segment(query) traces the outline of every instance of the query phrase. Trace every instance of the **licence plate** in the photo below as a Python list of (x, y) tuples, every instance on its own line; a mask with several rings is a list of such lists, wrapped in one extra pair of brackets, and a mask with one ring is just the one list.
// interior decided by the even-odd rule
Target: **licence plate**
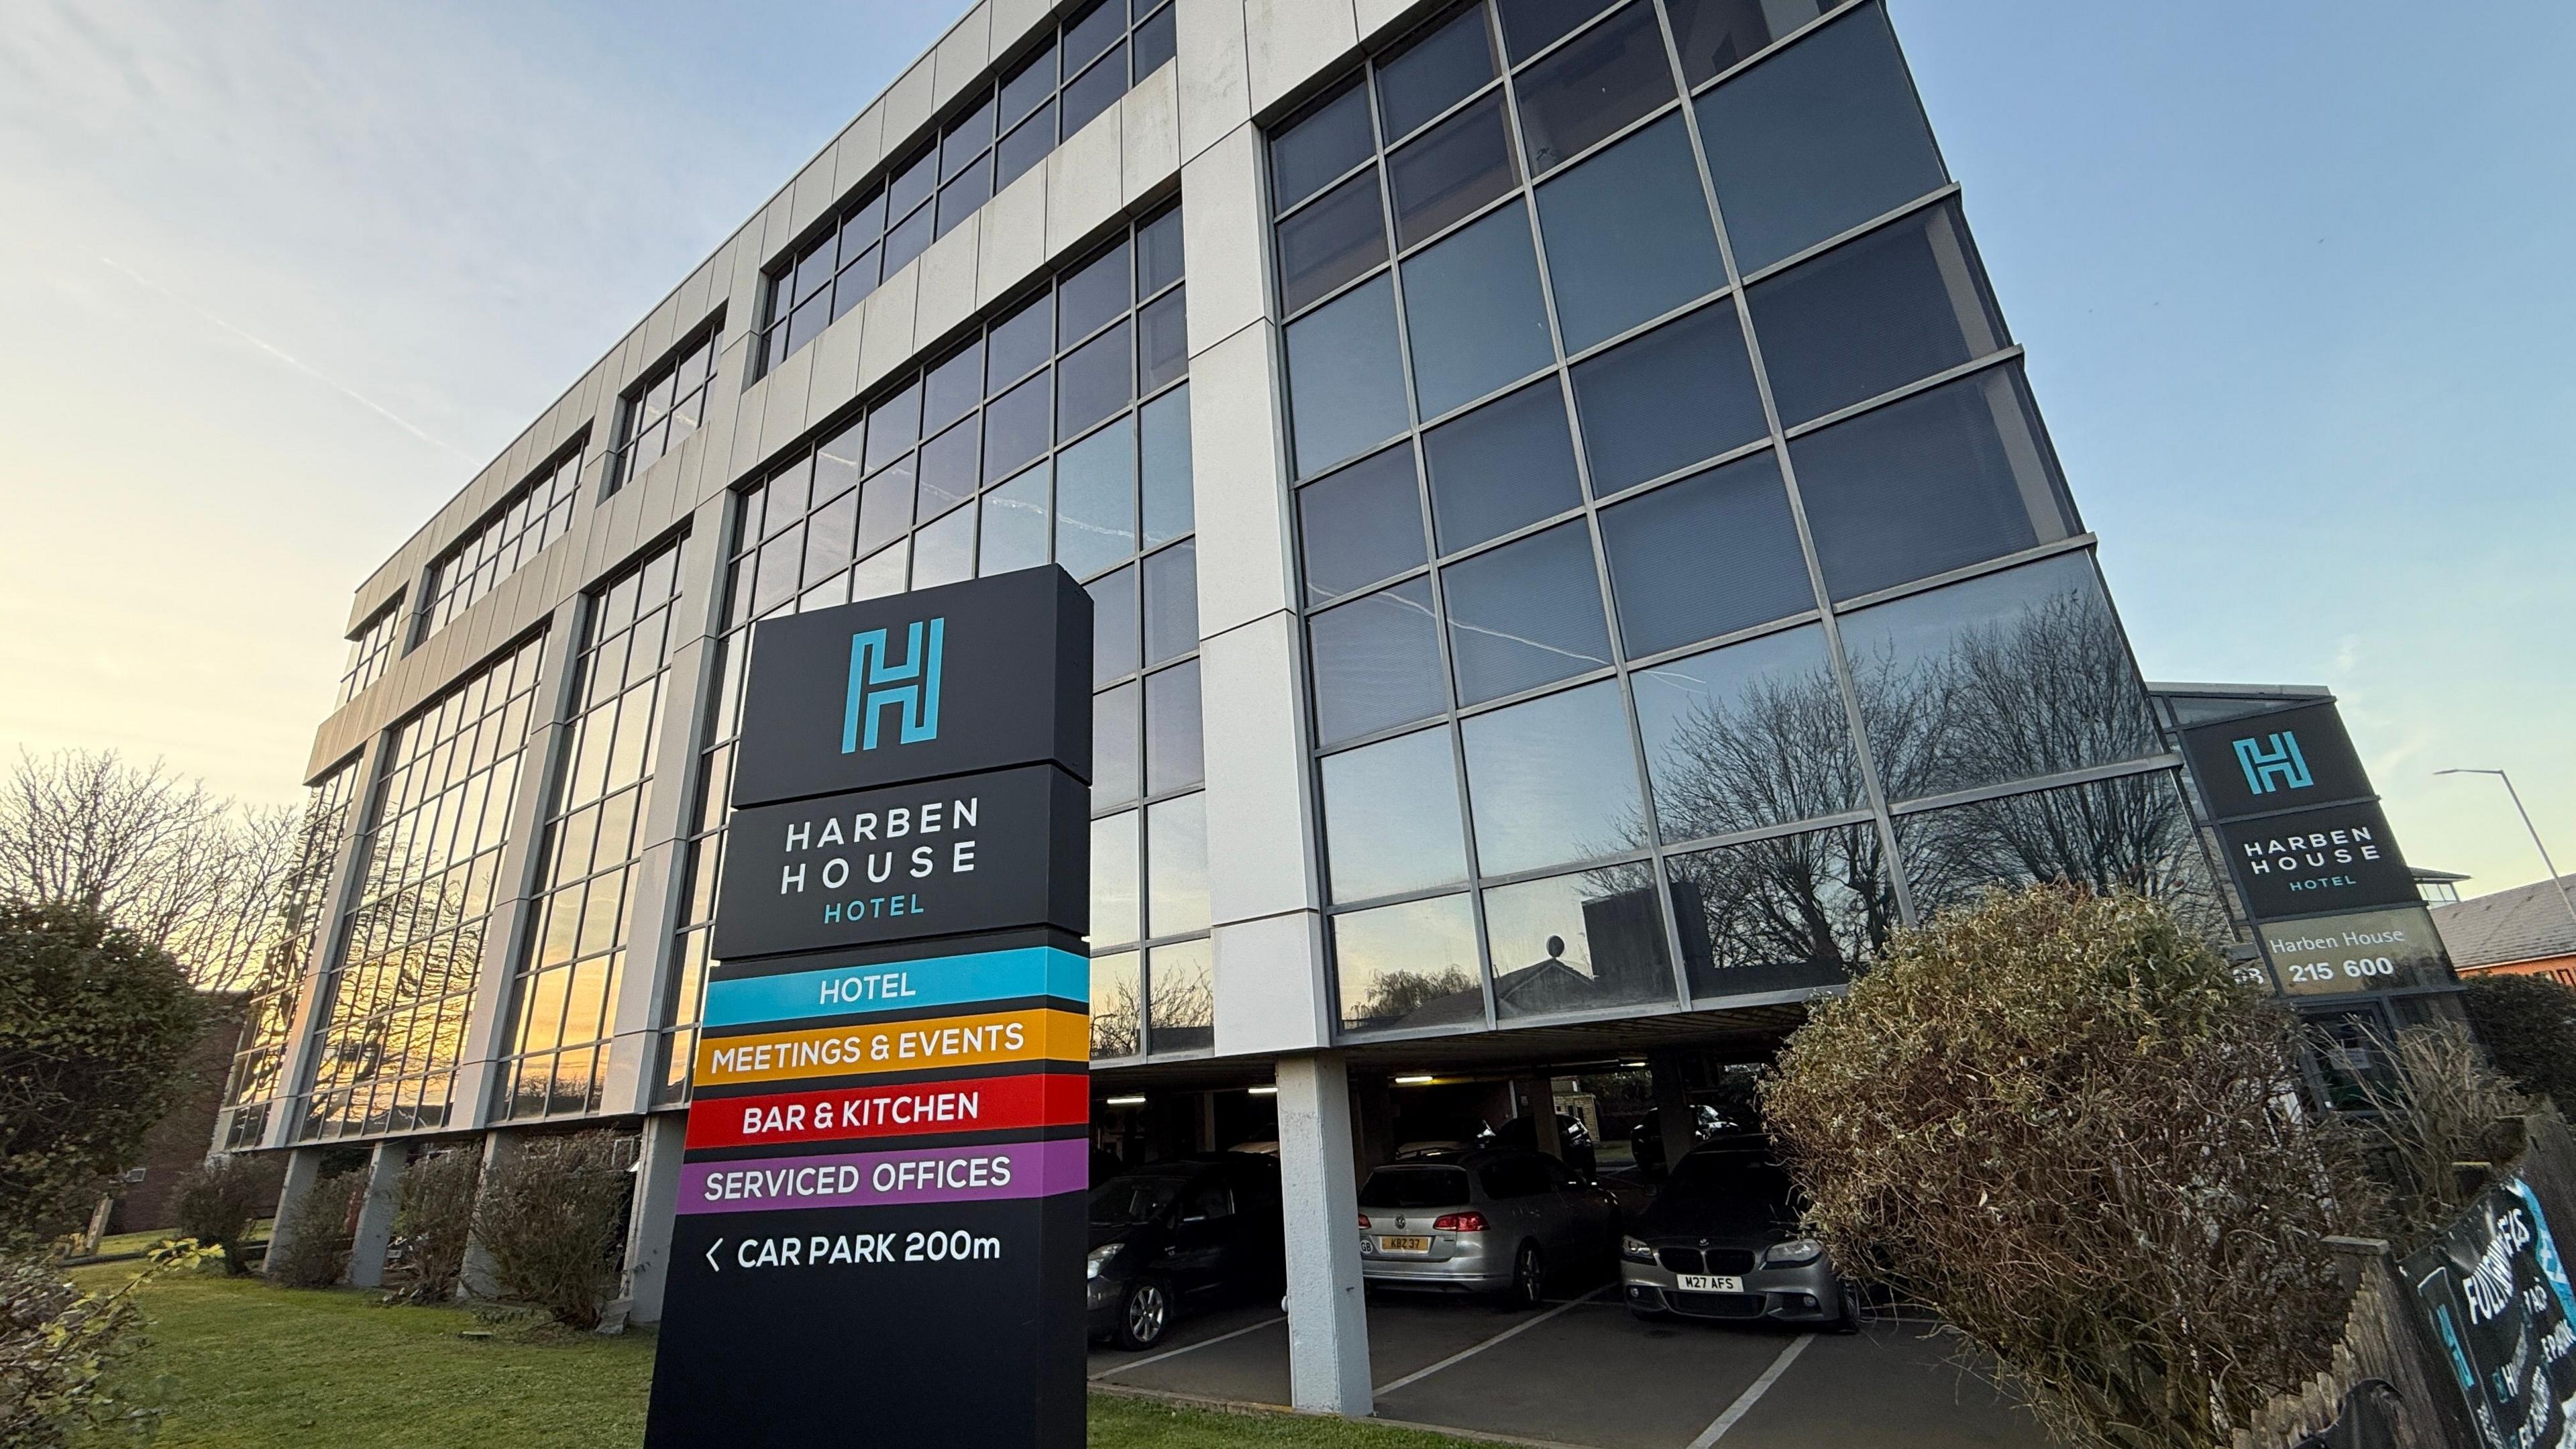
[(1716, 1293), (1739, 1293), (1743, 1291), (1743, 1282), (1740, 1276), (1679, 1274), (1677, 1287), (1682, 1291)]
[(1390, 1253), (1428, 1253), (1432, 1246), (1432, 1239), (1427, 1236), (1381, 1236), (1379, 1240), (1380, 1251)]

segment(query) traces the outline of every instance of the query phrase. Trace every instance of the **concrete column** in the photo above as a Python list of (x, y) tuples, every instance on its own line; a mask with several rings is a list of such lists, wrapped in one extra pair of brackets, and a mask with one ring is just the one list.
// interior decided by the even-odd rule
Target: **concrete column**
[(1657, 1053), (1650, 1057), (1652, 1088), (1667, 1171), (1695, 1146), (1697, 1141), (1684, 1078), (1678, 1061), (1669, 1054)]
[[(470, 1235), (460, 1268), (458, 1295), (463, 1298), (496, 1298), (501, 1294), (492, 1258), (476, 1236)], [(515, 1158), (522, 1145), (521, 1134), (505, 1130), (492, 1130), (484, 1139), (477, 1189), (478, 1205), (482, 1194), (489, 1191), (496, 1175), (505, 1170)]]
[(369, 1163), (346, 1276), (349, 1285), (367, 1289), (380, 1286), (400, 1199), (402, 1179), (409, 1157), (408, 1145), (397, 1140), (376, 1143)]
[(1523, 1111), (1533, 1119), (1534, 1145), (1538, 1151), (1562, 1158), (1565, 1153), (1560, 1138), (1553, 1099), (1553, 1078), (1541, 1076), (1525, 1079), (1520, 1083)]
[(322, 1156), (320, 1148), (305, 1147), (290, 1151), (275, 1212), (271, 1238), (263, 1266), (279, 1261), (294, 1231), (302, 1206), (318, 1179)]
[(669, 1112), (648, 1117), (642, 1129), (620, 1295), (625, 1302), (627, 1322), (654, 1323), (661, 1319), (669, 1266), (678, 1181), (684, 1145), (685, 1112)]
[(1365, 1417), (1373, 1410), (1365, 1306), (1357, 1240), (1357, 1205), (1348, 1075), (1341, 1053), (1328, 1051), (1284, 1057), (1276, 1064), (1286, 1247), (1292, 1405), (1299, 1410)]

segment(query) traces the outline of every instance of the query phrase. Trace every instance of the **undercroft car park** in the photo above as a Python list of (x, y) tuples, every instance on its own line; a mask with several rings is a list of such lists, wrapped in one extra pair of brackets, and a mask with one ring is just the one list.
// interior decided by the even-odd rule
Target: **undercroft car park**
[[(632, 1324), (662, 1318), (700, 1036), (728, 1027), (708, 1004), (755, 623), (1054, 564), (1089, 598), (1088, 894), (1089, 1118), (1084, 1315), (1088, 1385), (1606, 1447), (1813, 1444), (2039, 1445), (2038, 1425), (1960, 1365), (1956, 1339), (1861, 1292), (1808, 1235), (1754, 1085), (1817, 998), (1841, 992), (1903, 929), (1998, 886), (2064, 879), (2143, 892), (2223, 937), (2255, 940), (2182, 729), (2314, 701), (2295, 689), (2144, 682), (2028, 377), (1883, 0), (1090, 0), (982, 0), (357, 590), (341, 697), (316, 733), (306, 778), (332, 867), (291, 980), (251, 1003), (215, 1146), (285, 1159), (289, 1195), (330, 1161), (483, 1153), (578, 1128), (613, 1127), (635, 1171), (619, 1304)], [(959, 805), (849, 842), (851, 920), (910, 910), (895, 870), (973, 821)], [(2405, 1021), (2423, 989), (2305, 995), (2301, 1008), (2355, 1024)]]

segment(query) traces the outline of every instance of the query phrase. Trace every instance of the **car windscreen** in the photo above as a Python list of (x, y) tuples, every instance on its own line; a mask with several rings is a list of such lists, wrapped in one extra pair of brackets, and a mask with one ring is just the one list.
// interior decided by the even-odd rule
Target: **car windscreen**
[(1470, 1201), (1470, 1185), (1464, 1169), (1448, 1166), (1383, 1167), (1373, 1172), (1359, 1192), (1358, 1201), (1362, 1208), (1396, 1209), (1425, 1208), (1457, 1205)]
[(1778, 1164), (1739, 1155), (1700, 1153), (1685, 1157), (1668, 1180), (1661, 1202), (1686, 1210), (1701, 1225), (1722, 1230), (1752, 1230), (1792, 1223), (1796, 1217), (1792, 1183)]
[(1180, 1175), (1158, 1175), (1118, 1177), (1095, 1188), (1090, 1197), (1089, 1222), (1102, 1226), (1123, 1226), (1152, 1222), (1170, 1206), (1189, 1179)]

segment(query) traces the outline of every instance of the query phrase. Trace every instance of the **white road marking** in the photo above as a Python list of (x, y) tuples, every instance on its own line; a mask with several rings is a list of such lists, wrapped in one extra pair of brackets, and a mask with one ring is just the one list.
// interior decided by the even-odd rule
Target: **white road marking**
[(1375, 1388), (1375, 1394), (1386, 1395), (1430, 1376), (1512, 1338), (1592, 1299), (1612, 1285), (1605, 1285), (1581, 1297), (1563, 1303), (1498, 1334), (1417, 1371)]
[(1204, 1340), (1102, 1369), (1088, 1375), (1088, 1380), (1099, 1380), (1109, 1376), (1167, 1360), (1271, 1326), (1285, 1322), (1287, 1317), (1283, 1314)]
[(1710, 1449), (1744, 1418), (1764, 1395), (1782, 1376), (1813, 1340), (1813, 1334), (1802, 1334), (1786, 1345), (1761, 1375), (1734, 1400), (1720, 1416), (1690, 1442), (1686, 1449)]

